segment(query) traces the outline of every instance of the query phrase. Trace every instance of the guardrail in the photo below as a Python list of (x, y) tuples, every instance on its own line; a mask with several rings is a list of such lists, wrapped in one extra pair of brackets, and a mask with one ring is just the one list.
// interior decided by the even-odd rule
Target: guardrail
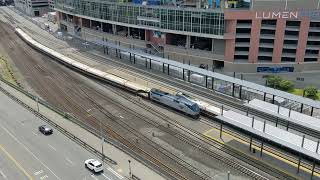
[[(71, 133), (69, 132), (59, 125), (32, 108), (22, 101), (11, 94), (0, 86), (0, 91), (1, 91), (9, 97), (20, 104), (21, 105), (34, 114), (38, 117), (54, 127), (62, 133), (88, 150), (95, 153), (97, 155), (102, 158), (104, 156), (105, 160), (115, 165), (117, 164), (117, 162), (108, 157), (107, 157), (100, 152), (95, 149), (91, 146), (80, 139)], [(81, 122), (70, 116), (69, 114), (57, 109), (57, 108), (51, 106), (43, 100), (20, 88), (14, 85), (0, 77), (0, 81), (1, 81), (11, 87), (27, 96), (36, 102), (37, 102), (53, 111), (58, 114), (62, 116), (66, 119), (69, 120), (74, 123), (87, 130), (98, 137), (97, 135), (99, 134), (96, 130), (88, 125)]]
[[(19, 99), (3, 88), (2, 88), (0, 83), (0, 91), (7, 95), (10, 98), (15, 101), (34, 114), (41, 119), (45, 121), (56, 129), (63, 134), (87, 150), (93, 153), (102, 159), (102, 158), (106, 161), (117, 166), (117, 162), (106, 156), (85, 142), (62, 127), (34, 109)], [(101, 138), (101, 135), (99, 131), (89, 125), (82, 122), (74, 117), (68, 113), (61, 110), (56, 107), (49, 105), (47, 102), (25, 90), (11, 83), (4, 79), (0, 75), (0, 82), (4, 83), (7, 85), (23, 94), (32, 100), (42, 105), (56, 113), (75, 124), (86, 130), (94, 135), (99, 138)], [(164, 177), (168, 176), (162, 172), (158, 169), (151, 163), (142, 159), (140, 155), (135, 152), (131, 150), (126, 146), (108, 137), (104, 137), (104, 142), (108, 143), (132, 157), (137, 161), (156, 172)], [(136, 175), (132, 174), (131, 176), (135, 179), (140, 180), (140, 178)]]

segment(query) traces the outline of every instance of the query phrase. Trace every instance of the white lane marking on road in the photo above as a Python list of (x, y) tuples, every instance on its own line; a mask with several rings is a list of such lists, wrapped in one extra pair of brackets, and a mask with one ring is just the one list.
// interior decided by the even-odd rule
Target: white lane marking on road
[(53, 145), (48, 144), (49, 147), (55, 151), (57, 150), (52, 146)]
[(6, 175), (0, 170), (0, 175), (5, 179), (7, 179)]
[(34, 132), (32, 132), (36, 137), (38, 134)]
[(112, 168), (108, 167), (107, 169), (120, 179), (124, 179), (122, 178), (124, 177), (119, 174), (114, 170)]
[(26, 150), (37, 160), (46, 168), (58, 179), (61, 180), (61, 178), (60, 178), (47, 166), (30, 150), (21, 142), (11, 133), (4, 127), (2, 127), (4, 126), (0, 124), (1, 128), (5, 131), (19, 144)]
[(41, 170), (40, 170), (35, 172), (34, 173), (35, 177), (36, 176), (41, 174), (45, 171)]
[(93, 175), (95, 174), (91, 174), (91, 177), (96, 180), (98, 180), (98, 178)]
[(20, 121), (20, 124), (23, 126), (25, 126), (24, 121)]
[(65, 158), (67, 162), (69, 162), (72, 166), (73, 164), (73, 162), (67, 157)]
[(49, 178), (48, 175), (43, 175), (45, 176), (41, 176), (40, 179), (41, 180), (43, 180)]
[(124, 117), (120, 115), (119, 117), (123, 119)]
[(111, 179), (103, 173), (102, 175), (107, 179), (110, 180), (112, 180), (112, 177)]

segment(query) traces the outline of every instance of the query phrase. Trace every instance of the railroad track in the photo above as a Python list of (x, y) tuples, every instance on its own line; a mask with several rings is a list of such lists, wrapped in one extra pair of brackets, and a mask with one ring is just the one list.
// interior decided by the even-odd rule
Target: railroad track
[(252, 114), (252, 113), (251, 112), (251, 114)]
[[(235, 98), (230, 98), (232, 97), (225, 96), (203, 87), (199, 88), (201, 86), (190, 84), (186, 85), (186, 82), (178, 82), (182, 80), (172, 80), (168, 78), (162, 74), (154, 72), (151, 72), (147, 70), (143, 70), (134, 66), (130, 65), (126, 62), (120, 62), (119, 60), (115, 60), (107, 57), (108, 61), (101, 59), (101, 57), (94, 54), (85, 52), (85, 56), (79, 53), (77, 53), (78, 56), (82, 56), (84, 58), (89, 58), (97, 62), (108, 65), (109, 67), (112, 62), (114, 67), (118, 67), (121, 66), (122, 70), (126, 71), (127, 73), (132, 74), (132, 71), (139, 73), (134, 75), (138, 76), (140, 78), (147, 80), (153, 79), (152, 82), (157, 83), (169, 84), (174, 87), (180, 87), (180, 89), (184, 89), (186, 92), (190, 92), (202, 97), (206, 97), (211, 100), (218, 102), (224, 105), (228, 108), (233, 108), (245, 112), (249, 109), (243, 106), (243, 102), (239, 101), (235, 101)], [(250, 114), (264, 119), (274, 123), (278, 123), (279, 125), (286, 126), (287, 124), (285, 120), (277, 119), (276, 117), (262, 112), (254, 109), (250, 109)], [(320, 139), (320, 132), (312, 130), (305, 131), (305, 127), (300, 126), (298, 125), (290, 124), (290, 128), (304, 134)], [(39, 36), (37, 37), (48, 44), (46, 45), (51, 45), (55, 44), (56, 48), (61, 49), (61, 45), (53, 41), (49, 41), (45, 38)], [(5, 13), (12, 19), (13, 19), (12, 15)], [(144, 78), (145, 74), (150, 78)], [(140, 75), (139, 74), (144, 74), (142, 75), (144, 76)]]
[[(141, 120), (146, 121), (143, 119), (151, 119), (136, 112), (129, 110), (127, 106), (121, 105), (116, 101), (110, 98), (105, 97), (104, 95), (97, 91), (95, 91), (93, 96), (93, 94), (90, 95), (86, 93), (87, 95), (88, 100), (95, 104), (97, 109), (103, 114), (103, 116), (107, 117), (120, 126), (136, 136), (138, 139), (138, 141), (135, 140), (137, 139), (133, 139), (133, 143), (137, 143), (140, 144), (145, 143), (153, 148), (152, 153), (153, 151), (153, 155), (158, 151), (163, 154), (167, 157), (171, 159), (174, 159), (178, 164), (178, 165), (184, 167), (182, 168), (189, 171), (186, 173), (191, 173), (196, 175), (198, 178), (203, 179), (209, 179), (210, 177), (205, 173), (200, 170), (187, 162), (183, 160), (174, 154), (170, 152), (158, 144), (154, 143), (151, 139), (142, 133), (138, 130), (129, 125), (120, 117), (114, 115), (114, 113), (109, 110), (101, 105), (95, 100), (93, 99), (103, 99), (104, 102), (107, 102), (117, 106), (118, 107), (128, 113), (128, 116), (133, 114), (133, 115)], [(87, 91), (87, 89), (82, 89), (83, 93)], [(159, 128), (159, 125), (157, 125), (156, 128)], [(183, 179), (187, 179), (189, 178), (184, 177)], [(95, 96), (95, 98), (92, 97)]]
[[(231, 160), (227, 161), (226, 159), (221, 160), (221, 156), (220, 158), (218, 157), (215, 158), (218, 159), (219, 159), (224, 162), (230, 162), (228, 163), (231, 167), (235, 168), (234, 164), (233, 161), (229, 161)], [(256, 176), (252, 174), (254, 173), (247, 170), (242, 169), (241, 171), (248, 175), (248, 174), (252, 177)], [(83, 107), (81, 108), (77, 107), (73, 107), (73, 109), (77, 109), (78, 111), (82, 111), (88, 109), (88, 107)], [(65, 98), (64, 100), (68, 100), (72, 102), (72, 101), (73, 100), (69, 98)], [(185, 140), (183, 141), (189, 143), (189, 140)], [(184, 137), (180, 137), (180, 140), (184, 140), (182, 138)], [(218, 150), (218, 148), (223, 149), (220, 147), (216, 147)], [(261, 169), (265, 169), (265, 167), (263, 168), (259, 168)], [(60, 79), (56, 79), (57, 81)], [(236, 169), (238, 168), (239, 170), (239, 167), (237, 167)], [(43, 70), (44, 72), (46, 71), (44, 70)], [(200, 145), (195, 145), (198, 146)], [(72, 104), (74, 103), (70, 103)], [(195, 146), (194, 144), (193, 146)]]
[[(160, 84), (158, 83), (169, 85), (174, 89), (174, 87), (178, 87), (188, 94), (192, 93), (201, 97), (205, 97), (210, 100), (216, 102), (223, 105), (227, 109), (236, 109), (246, 113), (248, 110), (250, 115), (258, 117), (285, 127), (287, 125), (287, 121), (257, 110), (245, 107), (243, 101), (234, 98), (201, 86), (188, 83), (184, 82), (180, 79), (172, 78), (162, 73), (156, 71), (152, 71), (152, 72), (148, 69), (142, 69), (129, 63), (117, 58), (116, 59), (108, 58), (107, 57), (108, 61), (101, 59), (101, 57), (90, 53), (86, 52), (84, 58), (89, 58), (99, 63), (104, 64), (110, 66), (110, 61), (112, 61), (114, 67), (121, 67), (121, 72), (126, 72), (142, 79), (149, 81), (153, 83)], [(315, 131), (308, 128), (306, 132), (306, 127), (301, 126), (290, 123), (289, 128), (296, 131), (310, 136), (315, 138), (320, 139), (320, 131)], [(132, 70), (134, 73), (133, 75)], [(144, 77), (147, 76), (148, 78)]]
[[(12, 50), (11, 54), (13, 59), (19, 59), (20, 61), (15, 61), (15, 63), (23, 67), (28, 74), (30, 80), (32, 76), (32, 81), (29, 81), (31, 85), (35, 87), (37, 94), (39, 94), (45, 99), (57, 106), (64, 111), (71, 112), (78, 117), (85, 123), (99, 130), (99, 120), (105, 120), (105, 116), (101, 117), (98, 119), (88, 114), (87, 110), (95, 107), (95, 104), (89, 103), (85, 93), (78, 89), (84, 88), (88, 89), (88, 92), (93, 93), (92, 88), (88, 86), (78, 79), (72, 76), (76, 74), (78, 77), (78, 73), (72, 72), (66, 67), (53, 60), (48, 61), (47, 57), (35, 51), (20, 40), (14, 39), (14, 34), (8, 32), (9, 30), (0, 25), (0, 32), (3, 36), (8, 38), (8, 48)], [(149, 161), (155, 167), (159, 168), (162, 174), (164, 174), (172, 179), (205, 179), (191, 171), (184, 167), (186, 166), (181, 166), (176, 161), (181, 162), (182, 160), (177, 158), (173, 159), (172, 156), (168, 156), (168, 151), (166, 155), (169, 160), (165, 161), (167, 163), (162, 162), (163, 159), (158, 159), (159, 153), (155, 154), (148, 152), (137, 146), (135, 141), (129, 141), (128, 139), (130, 131), (125, 131), (115, 132), (112, 128), (114, 127), (104, 125), (103, 131), (118, 141), (122, 143), (127, 147), (134, 149), (141, 159)], [(53, 72), (50, 66), (53, 66), (55, 70)], [(167, 164), (165, 163), (172, 164), (171, 167), (165, 165)], [(157, 152), (153, 148), (151, 152)], [(24, 57), (22, 60), (22, 53)], [(35, 58), (29, 58), (31, 57), (37, 57)]]
[[(145, 105), (131, 97), (124, 94), (112, 88), (105, 86), (107, 89), (140, 107), (151, 113), (155, 114), (164, 121), (172, 127), (176, 128), (186, 133), (178, 133), (170, 128), (164, 127), (164, 125), (157, 122), (140, 114), (135, 113), (136, 116), (138, 116), (147, 123), (151, 124), (156, 127), (161, 129), (182, 141), (189, 144), (194, 147), (198, 147), (202, 152), (207, 154), (211, 156), (211, 157), (220, 161), (250, 177), (257, 179), (268, 179), (246, 167), (240, 163), (237, 163), (232, 159), (227, 158), (221, 155), (214, 152), (197, 141), (201, 141), (203, 143), (209, 143), (211, 147), (213, 147), (238, 159), (241, 155), (241, 160), (261, 170), (262, 171), (281, 179), (285, 177), (285, 178), (290, 179), (289, 175), (266, 165), (258, 161), (252, 163), (252, 159), (245, 155), (241, 154), (233, 149), (231, 149), (217, 142), (209, 140), (209, 139), (200, 133), (188, 128), (184, 127), (183, 125), (164, 114), (150, 107)], [(98, 105), (100, 108), (108, 113), (106, 109)], [(119, 117), (112, 117), (114, 118), (119, 121)], [(102, 95), (100, 98), (104, 98)], [(114, 101), (113, 104), (117, 104)], [(188, 138), (190, 136), (193, 138)], [(132, 113), (132, 111), (129, 112)]]

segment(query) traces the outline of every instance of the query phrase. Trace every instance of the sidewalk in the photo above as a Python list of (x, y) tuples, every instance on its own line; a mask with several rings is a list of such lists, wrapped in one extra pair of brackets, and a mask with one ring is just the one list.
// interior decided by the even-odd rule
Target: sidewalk
[[(0, 81), (0, 87), (4, 89), (12, 95), (36, 111), (39, 107), (39, 113), (46, 117), (63, 128), (95, 149), (101, 153), (101, 139), (100, 139), (77, 125), (66, 119), (62, 116), (43, 105), (39, 103), (37, 107), (37, 102), (32, 99), (24, 94), (15, 89)], [(116, 170), (120, 174), (126, 177), (130, 177), (129, 170), (129, 164), (128, 159), (130, 162), (132, 175), (138, 179), (145, 180), (153, 179), (151, 180), (162, 180), (166, 178), (164, 178), (152, 170), (141, 163), (115, 147), (105, 142), (103, 147), (105, 156), (110, 158), (118, 164), (115, 165), (111, 163), (107, 163), (111, 168)]]

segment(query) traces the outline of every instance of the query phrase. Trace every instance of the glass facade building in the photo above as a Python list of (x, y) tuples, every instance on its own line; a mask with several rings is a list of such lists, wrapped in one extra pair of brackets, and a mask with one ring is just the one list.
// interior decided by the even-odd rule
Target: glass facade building
[[(87, 38), (84, 31), (90, 29), (95, 36), (99, 33), (113, 41), (121, 41), (122, 45), (127, 44), (154, 51), (157, 56), (166, 57), (182, 62), (190, 62), (199, 66), (205, 64), (214, 68), (220, 68), (232, 72), (260, 72), (271, 69), (275, 69), (298, 71), (318, 71), (320, 67), (320, 35), (319, 0), (310, 0), (306, 1), (292, 0), (286, 4), (282, 1), (240, 0), (213, 0), (211, 6), (205, 6), (211, 1), (193, 0), (174, 1), (162, 0), (55, 0), (55, 6), (59, 19), (60, 27), (68, 32), (77, 34), (83, 38)], [(177, 4), (178, 2), (185, 5)]]
[(159, 30), (168, 30), (177, 31), (198, 33), (212, 35), (219, 35), (223, 36), (224, 32), (224, 15), (221, 9), (216, 9), (183, 8), (168, 6), (146, 6), (132, 3), (120, 2), (89, 0), (55, 0), (55, 8), (76, 14), (109, 21), (117, 22), (145, 27), (155, 28)]

